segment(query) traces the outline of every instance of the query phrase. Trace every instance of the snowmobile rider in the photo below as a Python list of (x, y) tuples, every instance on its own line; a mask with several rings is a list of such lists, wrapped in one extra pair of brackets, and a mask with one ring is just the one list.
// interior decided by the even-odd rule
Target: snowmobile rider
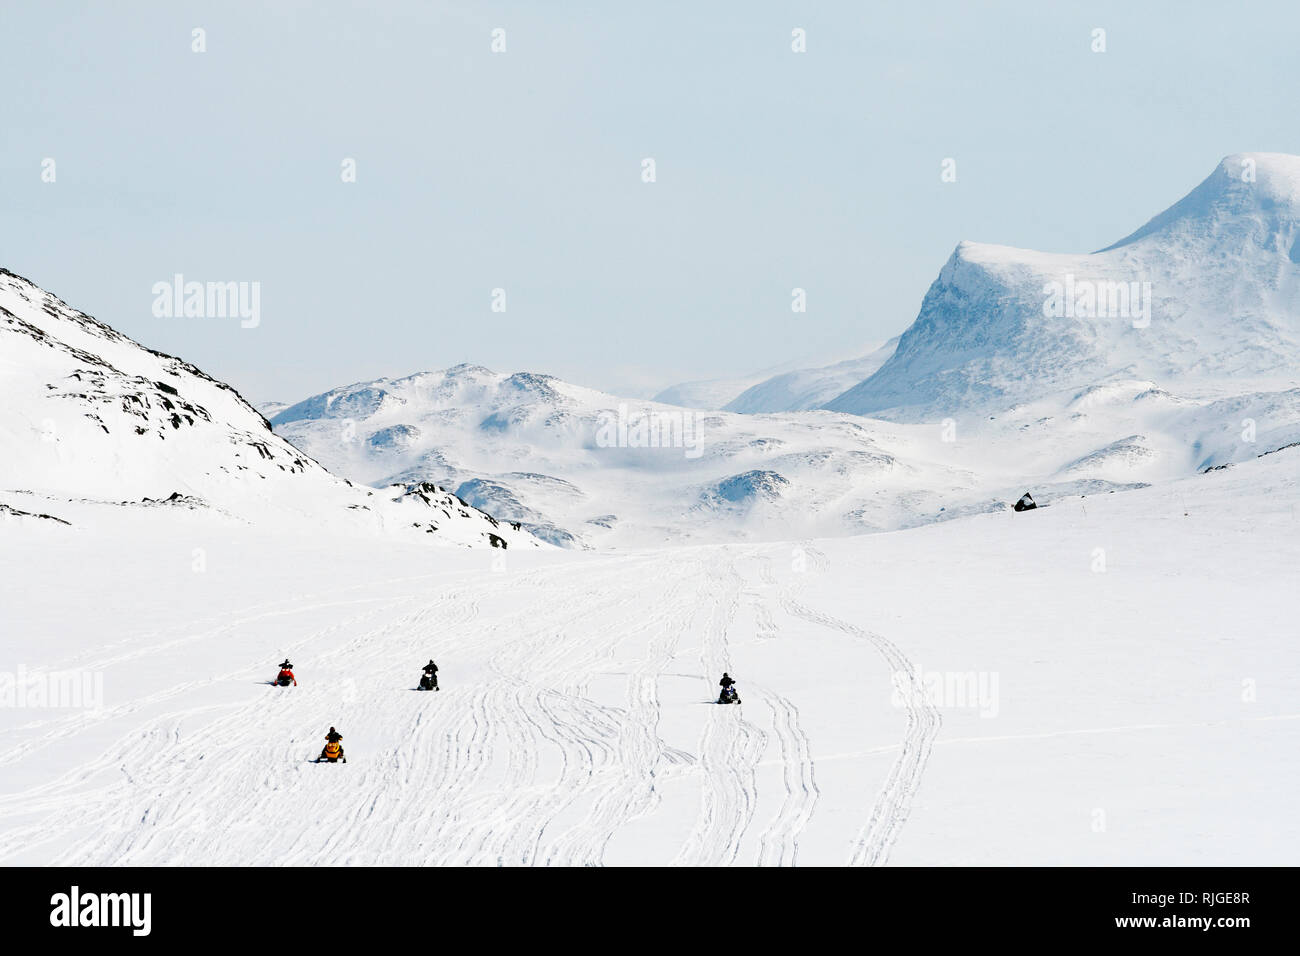
[(276, 679), (276, 684), (286, 679), (292, 682), (294, 686), (297, 686), (296, 678), (293, 673), (290, 661), (286, 658), (280, 666), (280, 670)]
[(722, 689), (719, 695), (718, 704), (736, 703), (740, 703), (740, 699), (737, 691), (735, 687), (736, 682), (724, 671), (723, 678), (718, 682)]
[[(337, 732), (335, 728), (331, 726), (326, 737), (327, 743), (337, 743), (343, 739), (341, 734)], [(321, 754), (322, 760), (327, 755), (324, 747)], [(340, 744), (340, 756), (342, 756), (342, 749)]]
[(438, 689), (437, 675), (438, 667), (431, 658), (427, 665), (424, 666), (423, 671), (424, 675), (428, 678), (430, 684), (434, 689)]

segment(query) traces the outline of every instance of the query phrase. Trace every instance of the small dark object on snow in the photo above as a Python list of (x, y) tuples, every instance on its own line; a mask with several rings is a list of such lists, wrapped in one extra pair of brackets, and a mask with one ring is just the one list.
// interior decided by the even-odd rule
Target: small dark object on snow
[(1017, 502), (1014, 506), (1014, 511), (1019, 512), (1036, 509), (1037, 507), (1028, 490)]
[(735, 688), (735, 682), (725, 671), (719, 683), (722, 689), (718, 701), (719, 704), (742, 703)]
[(430, 690), (436, 691), (440, 690), (437, 681), (437, 673), (438, 668), (432, 659), (423, 669), (423, 674), (419, 683), (419, 689), (427, 691)]

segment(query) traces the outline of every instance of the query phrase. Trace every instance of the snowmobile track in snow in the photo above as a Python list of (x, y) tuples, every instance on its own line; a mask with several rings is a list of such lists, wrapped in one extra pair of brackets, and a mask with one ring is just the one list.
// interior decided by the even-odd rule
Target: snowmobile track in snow
[(904, 697), (907, 724), (904, 740), (876, 801), (869, 819), (856, 840), (848, 862), (853, 866), (877, 866), (886, 864), (890, 850), (910, 812), (911, 801), (918, 789), (933, 744), (942, 723), (938, 709), (929, 701), (914, 667), (898, 647), (881, 635), (807, 607), (786, 592), (781, 599), (787, 612), (811, 622), (870, 642), (883, 657), (895, 680), (906, 681), (907, 688)]

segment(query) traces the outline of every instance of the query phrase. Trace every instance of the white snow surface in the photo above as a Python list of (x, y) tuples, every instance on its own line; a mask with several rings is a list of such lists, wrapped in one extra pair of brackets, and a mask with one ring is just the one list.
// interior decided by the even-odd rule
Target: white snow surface
[[(221, 522), (208, 510), (127, 512), (95, 502), (63, 505), (73, 525), (0, 517), (6, 636), (0, 671), (101, 676), (103, 703), (97, 710), (0, 707), (0, 860), (6, 864), (473, 865), (1292, 864), (1300, 848), (1292, 797), (1300, 783), (1300, 660), (1295, 647), (1294, 600), (1300, 545), (1296, 448), (1239, 466), (1129, 493), (1077, 499), (1023, 514), (985, 514), (903, 532), (799, 543), (696, 546), (613, 553), (454, 550), (319, 534), (292, 536)], [(895, 690), (971, 676), (992, 694), (897, 694)], [(343, 733), (347, 764), (312, 764), (330, 725)], [(711, 704), (723, 670), (739, 679), (741, 706)], [(282, 655), (293, 659), (300, 686), (281, 689), (267, 683)], [(438, 660), (442, 691), (414, 691), (421, 664)], [(190, 560), (196, 546), (207, 552), (202, 573)]]

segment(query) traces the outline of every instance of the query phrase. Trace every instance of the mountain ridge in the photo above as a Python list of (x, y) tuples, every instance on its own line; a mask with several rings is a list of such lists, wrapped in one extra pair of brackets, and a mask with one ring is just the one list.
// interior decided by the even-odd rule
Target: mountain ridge
[(514, 542), (537, 547), (538, 542), (459, 502), (452, 493), (411, 483), (397, 488), (367, 489), (332, 474), (316, 459), (274, 432), (269, 420), (234, 389), (181, 358), (147, 348), (6, 268), (0, 271), (0, 385), (0, 436), (7, 453), (0, 462), (0, 493), (25, 497), (6, 504), (6, 514), (33, 512), (19, 503), (34, 495), (42, 500), (41, 508), (57, 511), (59, 502), (97, 502), (102, 505), (163, 504), (206, 509), (229, 520), (275, 524), (325, 523), (351, 533), (418, 533), (449, 544), (502, 547)]

